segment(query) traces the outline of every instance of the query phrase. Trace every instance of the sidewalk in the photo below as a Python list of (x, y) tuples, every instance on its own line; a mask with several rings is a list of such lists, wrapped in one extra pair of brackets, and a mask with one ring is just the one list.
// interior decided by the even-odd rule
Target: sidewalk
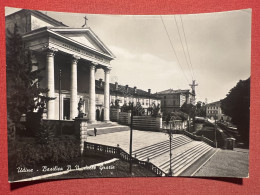
[(245, 150), (241, 151), (240, 149), (234, 149), (234, 151), (230, 150), (222, 150), (218, 152), (193, 176), (202, 177), (231, 177), (244, 178), (249, 176), (249, 150)]

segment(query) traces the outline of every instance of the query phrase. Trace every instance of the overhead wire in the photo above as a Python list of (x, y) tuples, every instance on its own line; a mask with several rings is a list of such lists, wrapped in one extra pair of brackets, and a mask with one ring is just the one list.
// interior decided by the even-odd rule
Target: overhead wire
[(189, 48), (187, 43), (186, 34), (184, 28), (183, 19), (182, 21), (182, 16), (180, 15), (182, 27), (183, 32), (186, 46), (189, 60), (190, 63), (193, 76), (195, 78), (194, 70), (193, 67), (190, 55)]
[(185, 57), (185, 60), (187, 65), (192, 78), (192, 80), (194, 80), (192, 71), (186, 55), (185, 49), (184, 48), (183, 43), (180, 32), (176, 18), (175, 14), (174, 16), (175, 22), (177, 29), (180, 40), (182, 47), (183, 52)]
[(181, 65), (180, 61), (177, 55), (176, 51), (174, 47), (171, 39), (168, 32), (165, 24), (163, 19), (161, 15), (160, 16), (161, 20), (163, 24), (165, 30), (170, 43), (171, 47), (176, 58), (179, 66), (188, 84), (189, 82), (185, 73), (182, 66)]

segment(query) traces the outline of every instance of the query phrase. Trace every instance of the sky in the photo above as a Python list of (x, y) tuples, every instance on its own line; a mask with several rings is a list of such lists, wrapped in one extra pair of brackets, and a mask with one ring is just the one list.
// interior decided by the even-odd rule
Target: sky
[[(112, 68), (110, 81), (124, 85), (128, 84), (131, 87), (135, 86), (140, 89), (146, 90), (151, 89), (153, 93), (162, 91), (170, 88), (175, 89), (190, 89), (190, 85), (194, 79), (198, 85), (196, 88), (196, 100), (205, 102), (206, 97), (208, 103), (225, 98), (231, 88), (233, 88), (239, 80), (244, 80), (250, 77), (251, 63), (251, 9), (226, 12), (180, 15), (107, 15), (52, 12), (44, 11), (43, 13), (58, 20), (71, 27), (80, 28), (84, 23), (84, 15), (88, 18), (87, 24), (98, 36), (113, 53), (117, 58), (111, 62)], [(6, 16), (20, 9), (6, 8)], [(96, 75), (96, 79), (103, 78), (104, 73), (99, 70)]]

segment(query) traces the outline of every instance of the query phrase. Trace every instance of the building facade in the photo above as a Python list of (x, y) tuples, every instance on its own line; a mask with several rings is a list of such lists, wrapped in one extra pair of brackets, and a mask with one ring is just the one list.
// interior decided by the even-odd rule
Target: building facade
[(222, 112), (221, 106), (221, 102), (219, 101), (215, 102), (213, 102), (206, 105), (206, 117), (213, 120), (215, 119), (218, 120), (223, 120), (223, 116), (224, 116)]
[(42, 87), (49, 89), (47, 96), (57, 98), (48, 102), (46, 117), (48, 119), (74, 119), (78, 114), (78, 104), (81, 98), (83, 104), (83, 110), (90, 122), (95, 122), (96, 118), (97, 99), (96, 88), (95, 73), (98, 68), (104, 70), (104, 90), (103, 95), (104, 121), (109, 121), (110, 93), (109, 74), (110, 76), (111, 66), (110, 62), (116, 57), (113, 54), (89, 27), (81, 28), (71, 28), (60, 22), (46, 15), (39, 11), (31, 10), (22, 10), (6, 16), (6, 31), (13, 31), (15, 24), (17, 25), (26, 47), (32, 51), (33, 60), (37, 65), (33, 68), (46, 68), (42, 73), (43, 80), (38, 84)]
[[(114, 83), (110, 83), (110, 106), (116, 105), (116, 101), (118, 104), (119, 108), (123, 106), (125, 104), (133, 103), (135, 107), (138, 101), (139, 102), (146, 112), (149, 107), (153, 105), (157, 106), (162, 104), (161, 103), (160, 98), (158, 95), (154, 94), (151, 93), (151, 89), (148, 89), (148, 91), (140, 90), (142, 89), (137, 89), (137, 87), (130, 87), (127, 85), (121, 85), (116, 82)], [(104, 88), (105, 82), (101, 79), (97, 80), (96, 81), (96, 112), (97, 120), (102, 120), (104, 104), (103, 99), (104, 101)]]
[(162, 91), (157, 93), (160, 98), (161, 98), (161, 102), (162, 112), (165, 113), (172, 112), (180, 110), (181, 107), (184, 103), (191, 104), (195, 105), (195, 94), (191, 93), (190, 90), (179, 90), (167, 89), (169, 90)]

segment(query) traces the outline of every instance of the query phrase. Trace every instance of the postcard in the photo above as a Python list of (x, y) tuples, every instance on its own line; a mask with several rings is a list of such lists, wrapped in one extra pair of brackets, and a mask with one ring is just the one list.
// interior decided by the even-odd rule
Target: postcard
[(6, 68), (8, 136), (8, 156), (9, 182), (16, 182), (47, 179), (122, 177), (228, 177), (245, 178), (249, 176), (250, 76), (251, 52), (251, 9), (212, 13), (173, 15), (110, 15), (79, 13), (70, 13), (30, 10), (6, 7), (5, 13), (6, 35)]

